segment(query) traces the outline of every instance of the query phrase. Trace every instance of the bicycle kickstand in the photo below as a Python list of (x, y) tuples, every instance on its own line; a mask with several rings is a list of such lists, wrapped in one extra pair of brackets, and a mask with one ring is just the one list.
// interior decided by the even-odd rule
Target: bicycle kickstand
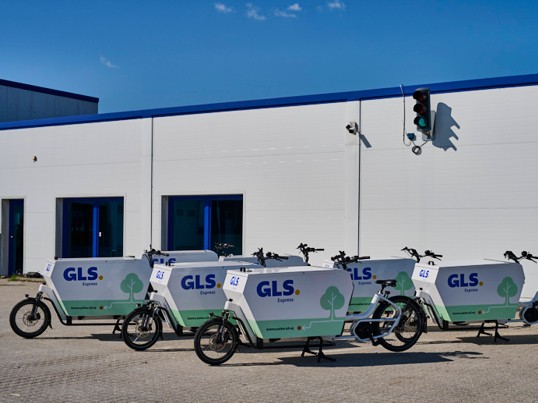
[[(330, 361), (337, 361), (333, 358), (328, 356), (324, 353), (322, 349), (323, 345), (323, 339), (320, 337), (309, 337), (304, 345), (301, 357), (304, 357), (305, 353), (308, 353), (317, 356), (317, 361), (320, 362), (321, 358), (323, 358)], [(317, 353), (311, 350), (309, 344), (311, 340), (319, 340), (319, 348)]]
[[(499, 324), (497, 320), (495, 320), (494, 337), (494, 343), (496, 343), (498, 338), (505, 341), (509, 341), (509, 339), (505, 337), (501, 336), (498, 330), (499, 328)], [(481, 334), (483, 334), (491, 336), (492, 334), (485, 331), (485, 323), (487, 322), (483, 322), (478, 332), (477, 337), (480, 337)]]

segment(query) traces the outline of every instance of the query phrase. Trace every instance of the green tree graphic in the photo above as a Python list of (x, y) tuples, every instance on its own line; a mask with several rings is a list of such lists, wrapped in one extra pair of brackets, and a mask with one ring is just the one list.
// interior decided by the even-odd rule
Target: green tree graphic
[(133, 301), (135, 293), (142, 291), (143, 287), (143, 283), (135, 273), (129, 273), (122, 282), (120, 286), (122, 291), (129, 294), (129, 301)]
[(331, 320), (335, 320), (335, 311), (343, 307), (345, 302), (344, 296), (340, 292), (337, 287), (333, 286), (329, 286), (320, 300), (320, 304), (323, 309), (330, 311), (330, 316)]
[(505, 305), (509, 305), (510, 303), (509, 298), (514, 296), (516, 295), (518, 290), (518, 286), (515, 283), (511, 277), (505, 277), (501, 282), (498, 287), (497, 290), (499, 296), (504, 297), (505, 297)]
[(413, 283), (408, 273), (404, 271), (402, 271), (397, 274), (396, 278), (395, 278), (397, 283), (395, 288), (399, 291), (401, 295), (405, 295), (405, 291), (409, 290), (413, 288)]

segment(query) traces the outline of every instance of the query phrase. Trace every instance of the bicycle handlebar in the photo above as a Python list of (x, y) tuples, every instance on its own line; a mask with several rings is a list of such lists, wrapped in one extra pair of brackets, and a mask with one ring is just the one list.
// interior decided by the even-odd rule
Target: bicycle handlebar
[(150, 258), (155, 255), (169, 256), (169, 254), (167, 253), (162, 252), (161, 250), (157, 250), (153, 248), (149, 249), (151, 250), (146, 250), (145, 252)]
[(440, 261), (443, 256), (444, 255), (434, 253), (434, 252), (430, 250), (425, 250), (424, 255), (420, 255), (417, 251), (416, 249), (412, 248), (405, 247), (401, 250), (407, 252), (410, 256), (416, 259), (417, 263), (419, 263), (421, 258), (424, 257), (434, 258)]
[(280, 261), (289, 259), (289, 257), (285, 256), (281, 256), (276, 253), (268, 252), (264, 254), (263, 248), (258, 248), (258, 251), (253, 253), (252, 256), (255, 256), (258, 260), (258, 261), (262, 266), (266, 266), (266, 260), (269, 259), (279, 260)]
[(266, 259), (284, 260), (288, 260), (290, 258), (286, 256), (281, 256), (276, 253), (268, 252), (267, 252), (265, 258), (266, 256)]
[(508, 260), (512, 260), (516, 262), (517, 264), (520, 260), (524, 259), (529, 260), (535, 263), (538, 263), (538, 261), (534, 259), (538, 259), (538, 256), (531, 255), (533, 254), (531, 253), (526, 251), (522, 251), (520, 257), (518, 257), (511, 251), (507, 251), (504, 253), (504, 257)]
[(316, 248), (310, 247), (306, 244), (300, 243), (298, 247), (296, 248), (298, 249), (303, 253), (305, 260), (305, 261), (308, 265), (309, 259), (309, 253), (313, 252), (324, 251), (324, 249), (322, 248)]
[(236, 248), (235, 247), (235, 245), (226, 243), (215, 243), (214, 246), (218, 255), (221, 256), (230, 256), (226, 253), (223, 253), (228, 249)]
[(345, 251), (339, 251), (339, 254), (332, 257), (331, 258), (332, 261), (343, 266), (344, 269), (347, 269), (347, 264), (351, 263), (355, 263), (359, 261), (359, 260), (363, 260), (370, 259), (370, 256), (360, 256), (356, 255), (351, 257), (346, 255)]
[(444, 255), (436, 254), (433, 251), (427, 250), (424, 253), (426, 254), (423, 256), (426, 256), (438, 259), (440, 261), (443, 256)]

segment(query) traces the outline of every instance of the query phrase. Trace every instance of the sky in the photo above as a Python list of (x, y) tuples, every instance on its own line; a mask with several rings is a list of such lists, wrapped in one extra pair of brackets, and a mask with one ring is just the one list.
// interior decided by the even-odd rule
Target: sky
[(0, 79), (45, 87), (99, 98), (99, 112), (103, 113), (352, 91), (538, 73), (538, 1), (532, 0), (375, 0), (262, 0), (1, 0), (0, 5)]

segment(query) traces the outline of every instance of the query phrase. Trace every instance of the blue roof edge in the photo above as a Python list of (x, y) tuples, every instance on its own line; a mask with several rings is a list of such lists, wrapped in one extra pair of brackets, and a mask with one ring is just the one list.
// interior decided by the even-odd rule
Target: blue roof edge
[(523, 75), (478, 79), (429, 84), (424, 84), (355, 91), (275, 98), (185, 106), (111, 113), (71, 116), (8, 122), (0, 122), (0, 130), (4, 130), (89, 123), (150, 118), (196, 114), (283, 107), (296, 106), (390, 98), (402, 96), (402, 89), (405, 96), (411, 96), (415, 88), (426, 87), (430, 89), (431, 93), (445, 93), (538, 85), (538, 74)]
[(97, 103), (99, 102), (99, 98), (84, 95), (62, 91), (43, 87), (27, 84), (6, 80), (0, 78), (0, 85), (25, 90), (42, 93), (74, 99), (90, 102)]

